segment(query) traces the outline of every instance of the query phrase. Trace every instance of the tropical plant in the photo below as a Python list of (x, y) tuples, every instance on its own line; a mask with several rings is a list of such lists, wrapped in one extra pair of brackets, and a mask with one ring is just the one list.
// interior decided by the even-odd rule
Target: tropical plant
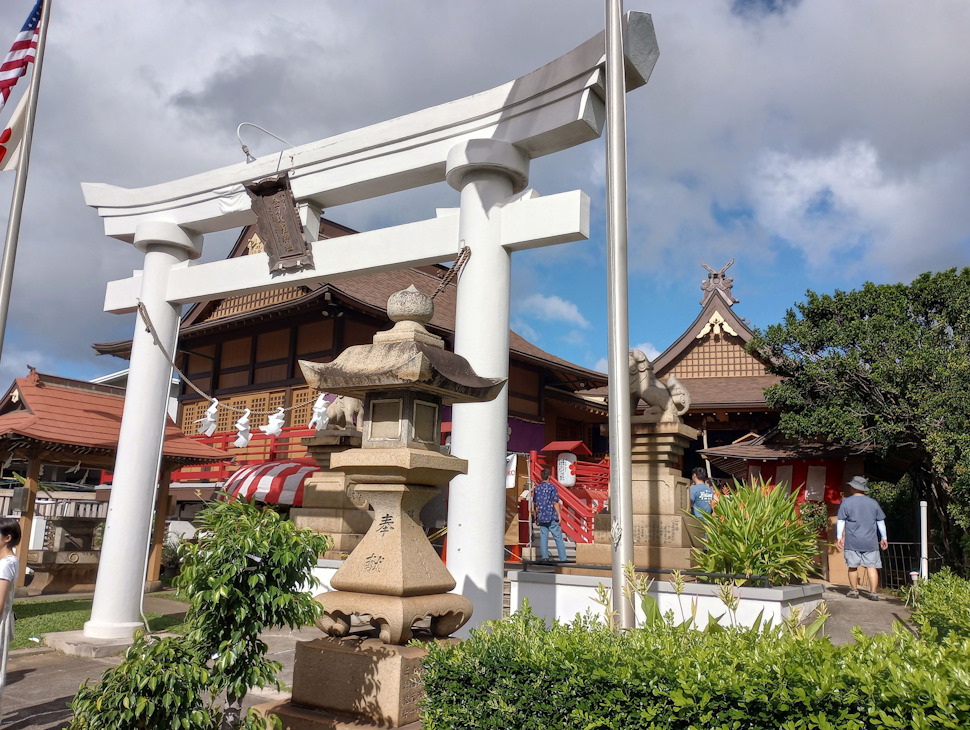
[[(185, 543), (182, 551), (183, 565), (176, 585), (191, 604), (186, 617), (187, 635), (177, 639), (138, 638), (120, 666), (106, 671), (97, 685), (82, 687), (75, 700), (72, 730), (148, 728), (182, 728), (186, 730), (264, 730), (267, 721), (251, 710), (244, 718), (241, 708), (246, 693), (255, 686), (282, 687), (276, 676), (282, 665), (266, 657), (267, 646), (258, 637), (266, 628), (283, 625), (295, 628), (312, 623), (319, 613), (319, 605), (307, 591), (314, 586), (310, 571), (329, 544), (328, 538), (296, 527), (274, 511), (242, 500), (210, 502), (199, 514), (198, 544)], [(226, 704), (219, 708), (215, 700), (225, 692)]]
[(800, 521), (811, 531), (817, 536), (824, 538), (828, 528), (828, 512), (827, 505), (823, 502), (805, 501), (797, 504), (797, 510)]
[(702, 520), (706, 535), (705, 546), (693, 550), (692, 557), (702, 572), (765, 577), (773, 585), (807, 582), (808, 576), (819, 571), (814, 559), (817, 552), (817, 533), (800, 521), (796, 511), (796, 495), (784, 485), (772, 486), (761, 480), (748, 483), (737, 482), (730, 497), (719, 500), (714, 515), (705, 514)]
[(807, 292), (806, 300), (787, 312), (782, 323), (757, 332), (748, 347), (765, 355), (771, 373), (784, 377), (781, 383), (766, 390), (766, 404), (781, 411), (780, 427), (787, 436), (820, 439), (851, 446), (876, 456), (891, 454), (896, 463), (910, 464), (908, 473), (919, 497), (930, 501), (940, 523), (942, 543), (951, 561), (965, 561), (961, 539), (970, 529), (970, 369), (970, 268), (919, 275), (911, 284), (879, 285), (868, 283), (858, 290), (825, 295)]
[(230, 728), (239, 721), (243, 699), (250, 688), (270, 686), (283, 689), (276, 675), (283, 665), (266, 657), (267, 647), (258, 637), (267, 627), (286, 626), (292, 629), (311, 624), (319, 614), (320, 606), (307, 591), (311, 571), (331, 543), (327, 537), (300, 529), (270, 508), (260, 508), (244, 500), (211, 502), (199, 516), (198, 542), (184, 544), (182, 568), (174, 586), (190, 601), (187, 638), (198, 647), (203, 656), (212, 656), (212, 682), (227, 695), (224, 726)]

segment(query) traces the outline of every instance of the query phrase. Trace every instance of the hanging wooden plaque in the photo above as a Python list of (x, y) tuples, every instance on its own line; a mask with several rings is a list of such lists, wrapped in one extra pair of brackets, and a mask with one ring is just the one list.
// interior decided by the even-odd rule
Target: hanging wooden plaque
[(301, 223), (297, 211), (294, 197), (290, 188), (288, 177), (284, 174), (277, 177), (262, 180), (245, 186), (253, 201), (253, 209), (257, 216), (257, 230), (269, 259), (269, 268), (271, 272), (285, 269), (313, 267), (312, 251), (305, 240)]

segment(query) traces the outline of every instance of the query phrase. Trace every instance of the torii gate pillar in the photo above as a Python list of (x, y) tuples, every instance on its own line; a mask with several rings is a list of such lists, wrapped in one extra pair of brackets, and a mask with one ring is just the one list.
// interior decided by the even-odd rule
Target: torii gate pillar
[[(509, 377), (509, 345), (511, 253), (501, 245), (501, 218), (497, 213), (510, 196), (526, 188), (530, 159), (508, 142), (481, 139), (467, 141), (452, 148), (448, 154), (446, 179), (460, 194), (459, 242), (471, 248), (471, 254), (458, 280), (455, 328), (455, 352), (466, 358), (478, 375), (493, 378)], [(452, 454), (468, 460), (468, 473), (451, 481), (448, 502), (448, 567), (457, 582), (456, 591), (470, 599), (474, 605), (473, 625), (502, 618), (503, 603), (505, 508), (505, 473), (508, 420), (508, 383), (497, 398), (489, 402), (454, 404), (453, 409)]]
[[(114, 472), (113, 486), (106, 522), (91, 619), (84, 626), (84, 636), (101, 639), (129, 638), (142, 623), (138, 611), (146, 577), (144, 557), (153, 513), (144, 507), (154, 503), (159, 457), (167, 421), (168, 391), (159, 387), (159, 383), (171, 383), (172, 366), (145, 327), (138, 322), (133, 336), (129, 374)], [(174, 223), (146, 222), (139, 225), (134, 236), (134, 245), (145, 254), (139, 299), (145, 306), (162, 345), (168, 353), (173, 353), (177, 338), (181, 305), (168, 302), (165, 295), (172, 266), (201, 256), (202, 235), (188, 233)], [(142, 559), (132, 559), (132, 554), (141, 555)]]

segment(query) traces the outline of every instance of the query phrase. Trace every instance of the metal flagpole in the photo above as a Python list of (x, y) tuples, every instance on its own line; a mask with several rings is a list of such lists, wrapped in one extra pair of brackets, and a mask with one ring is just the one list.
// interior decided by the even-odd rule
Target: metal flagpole
[(44, 0), (39, 23), (38, 40), (29, 90), (30, 98), (26, 113), (24, 135), (15, 174), (15, 187), (12, 199), (0, 272), (0, 358), (2, 356), (14, 271), (15, 262), (28, 172), (30, 152), (49, 20), (51, 7), (53, 0)]
[(608, 282), (609, 315), (608, 384), (610, 447), (610, 510), (611, 514), (613, 606), (618, 615), (619, 627), (631, 629), (634, 625), (634, 608), (624, 597), (624, 566), (633, 562), (632, 478), (631, 455), (631, 405), (628, 356), (629, 343), (627, 259), (627, 182), (625, 104), (625, 60), (622, 35), (623, 0), (606, 0), (606, 94)]

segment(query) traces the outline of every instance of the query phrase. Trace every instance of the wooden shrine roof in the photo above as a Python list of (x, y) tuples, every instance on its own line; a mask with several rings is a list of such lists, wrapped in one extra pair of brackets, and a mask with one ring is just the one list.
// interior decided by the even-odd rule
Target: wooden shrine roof
[[(67, 462), (84, 461), (84, 456), (101, 457), (113, 455), (117, 448), (125, 396), (124, 389), (38, 373), (33, 369), (26, 378), (17, 378), (0, 401), (0, 451), (39, 449), (47, 452), (46, 462), (55, 463), (59, 454)], [(185, 436), (169, 417), (165, 434), (163, 456), (170, 465), (193, 464), (226, 460), (226, 454)]]

